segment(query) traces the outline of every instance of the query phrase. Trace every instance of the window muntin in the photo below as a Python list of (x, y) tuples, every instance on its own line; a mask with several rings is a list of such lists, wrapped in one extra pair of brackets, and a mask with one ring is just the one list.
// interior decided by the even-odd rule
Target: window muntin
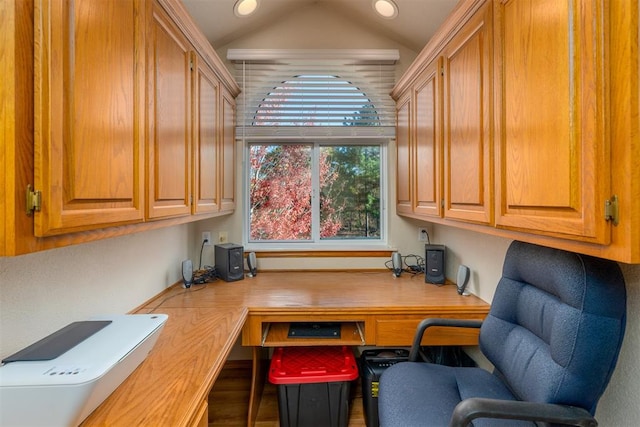
[(268, 143), (249, 143), (248, 152), (249, 177), (248, 182), (248, 243), (289, 242), (293, 243), (382, 242), (383, 237), (382, 194), (384, 148), (382, 144), (344, 143)]

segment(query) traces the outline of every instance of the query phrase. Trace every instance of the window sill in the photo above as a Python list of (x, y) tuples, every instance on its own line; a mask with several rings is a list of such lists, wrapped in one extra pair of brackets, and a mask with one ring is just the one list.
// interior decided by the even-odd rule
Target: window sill
[(282, 250), (278, 249), (268, 250), (253, 250), (250, 248), (245, 248), (245, 252), (255, 252), (258, 258), (348, 258), (390, 258), (394, 250), (390, 249), (379, 249), (374, 250), (368, 249), (357, 249), (347, 250), (343, 249), (331, 250), (310, 250), (306, 249), (294, 250)]

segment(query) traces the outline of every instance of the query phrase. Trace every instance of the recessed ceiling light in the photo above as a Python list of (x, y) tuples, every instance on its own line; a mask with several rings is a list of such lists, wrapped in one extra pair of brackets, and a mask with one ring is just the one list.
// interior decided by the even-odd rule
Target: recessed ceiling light
[(234, 6), (234, 14), (239, 17), (245, 17), (253, 13), (257, 9), (258, 5), (258, 0), (237, 0)]
[(396, 4), (391, 0), (373, 0), (373, 7), (376, 12), (382, 17), (386, 19), (392, 19), (398, 16), (398, 8)]

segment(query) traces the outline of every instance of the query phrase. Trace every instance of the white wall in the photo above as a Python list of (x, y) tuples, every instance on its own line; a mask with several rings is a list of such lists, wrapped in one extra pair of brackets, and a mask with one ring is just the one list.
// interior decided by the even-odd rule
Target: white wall
[(622, 266), (627, 286), (627, 328), (617, 367), (609, 386), (600, 402), (596, 415), (601, 427), (630, 427), (638, 425), (640, 418), (640, 407), (638, 403), (640, 399), (640, 364), (638, 355), (640, 354), (640, 309), (640, 265), (623, 265)]
[(192, 240), (189, 224), (104, 240), (15, 257), (0, 257), (0, 358), (5, 357), (20, 349), (74, 321), (83, 320), (99, 314), (120, 314), (128, 312), (169, 286), (181, 279), (181, 261), (187, 258)]
[(221, 59), (226, 60), (227, 50), (235, 48), (244, 49), (398, 49), (400, 53), (400, 59), (397, 64), (397, 75), (401, 76), (414, 59), (417, 53), (379, 34), (364, 27), (320, 4), (315, 3), (285, 16), (272, 26), (262, 28), (216, 49)]

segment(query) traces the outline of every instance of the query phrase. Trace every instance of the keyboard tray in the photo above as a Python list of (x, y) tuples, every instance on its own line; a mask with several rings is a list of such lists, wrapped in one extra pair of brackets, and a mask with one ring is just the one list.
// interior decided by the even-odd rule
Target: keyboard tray
[(338, 339), (341, 338), (341, 323), (329, 322), (292, 322), (289, 327), (288, 338), (334, 338)]

